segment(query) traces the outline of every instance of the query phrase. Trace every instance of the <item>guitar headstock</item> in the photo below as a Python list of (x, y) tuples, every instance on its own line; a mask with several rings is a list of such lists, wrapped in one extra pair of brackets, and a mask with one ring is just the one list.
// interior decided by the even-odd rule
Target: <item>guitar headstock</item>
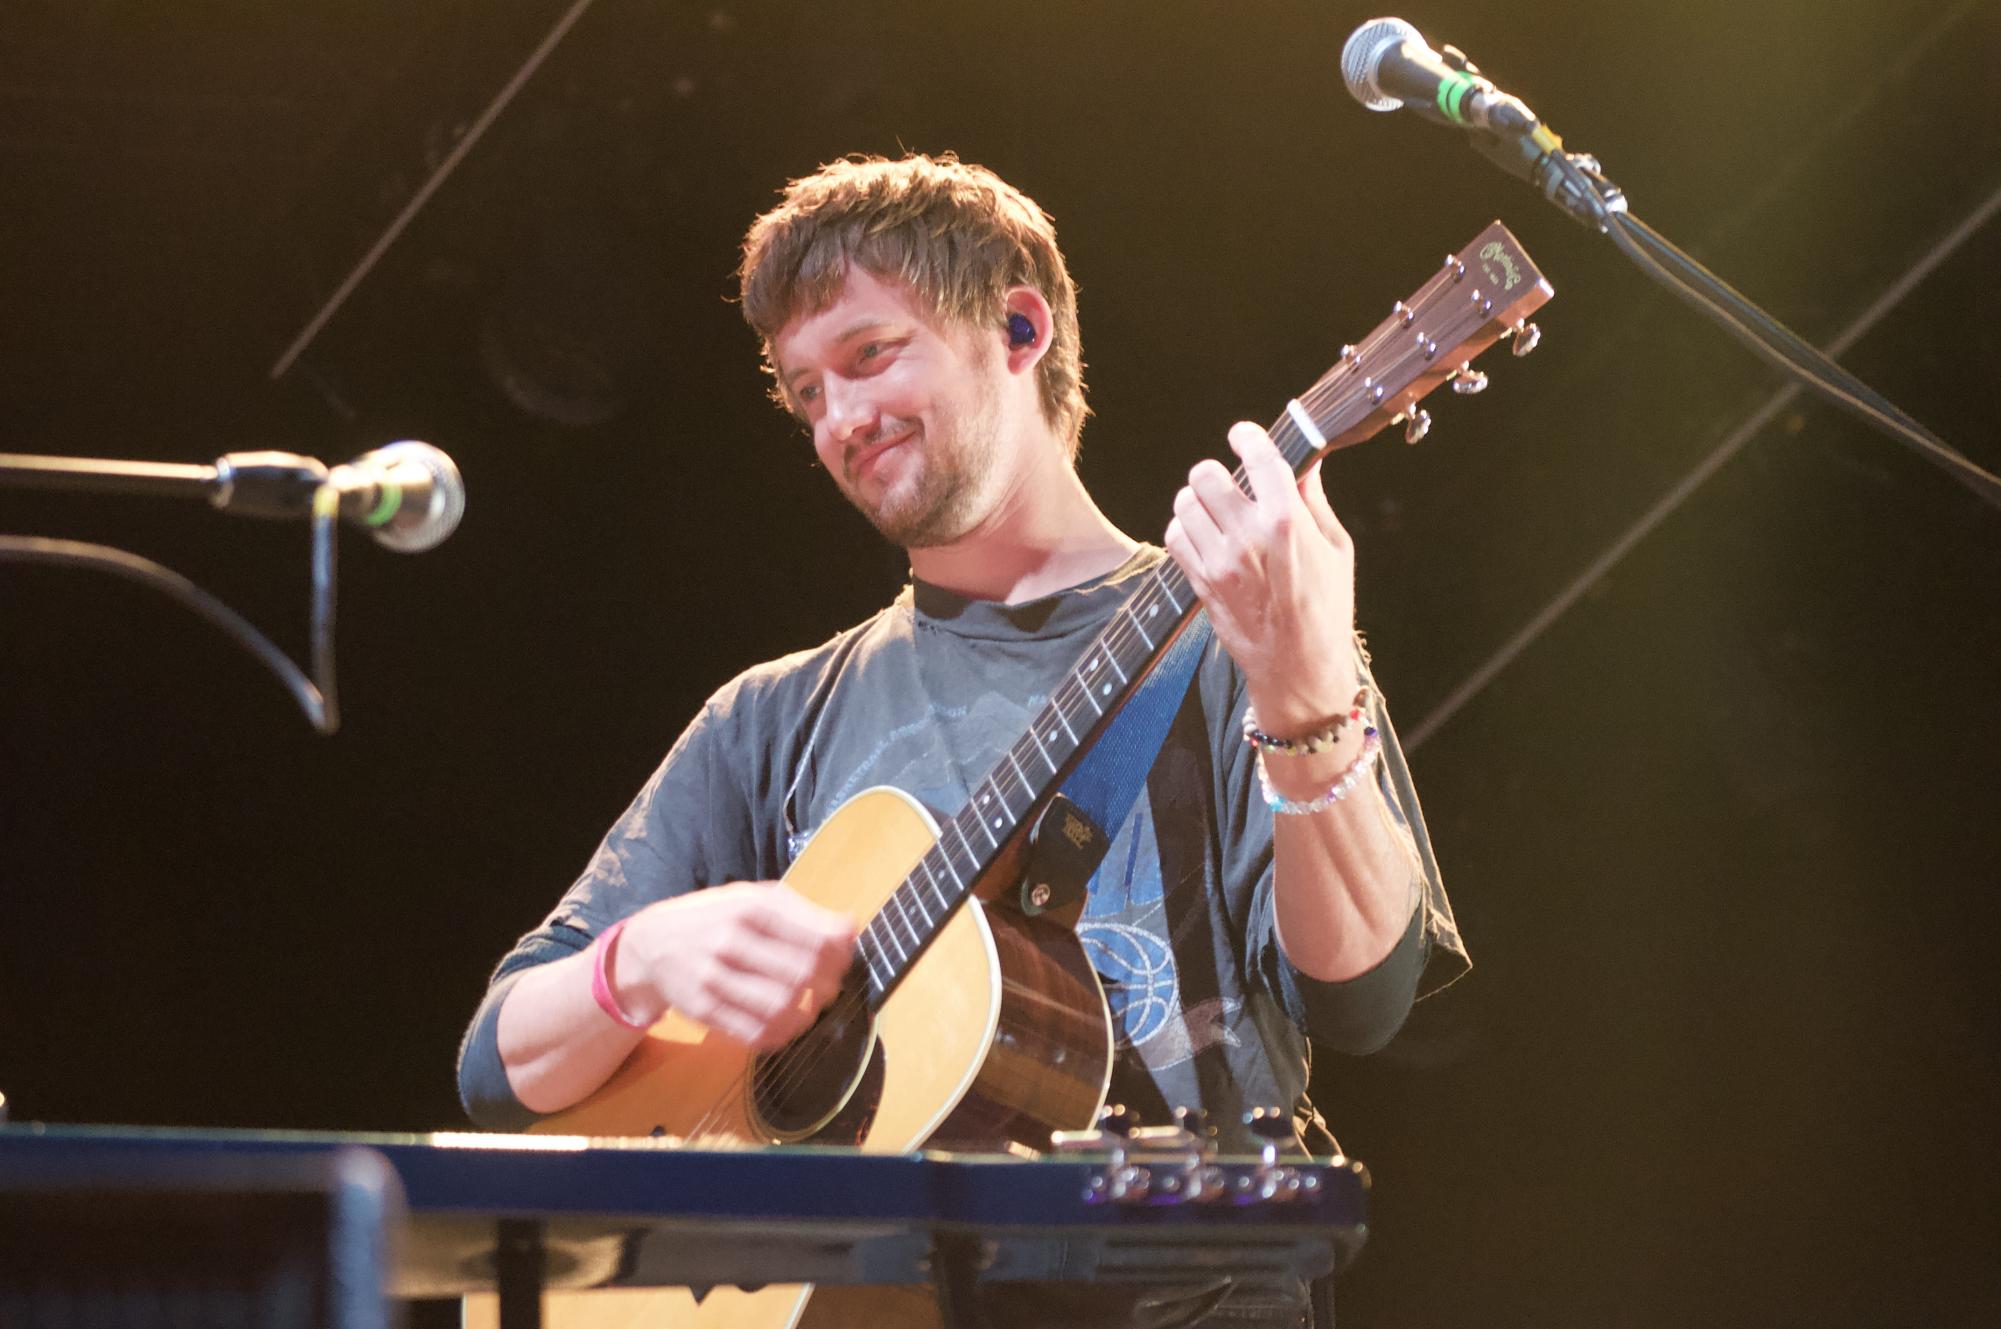
[(1415, 443), (1429, 430), (1430, 416), (1417, 403), (1447, 381), (1459, 394), (1483, 391), (1488, 377), (1471, 362), (1503, 337), (1514, 338), (1514, 355), (1525, 355), (1536, 346), (1541, 332), (1526, 319), (1555, 293), (1510, 231), (1496, 220), (1456, 254), (1360, 342), (1343, 348), (1340, 361), (1307, 391), (1272, 432), (1296, 470), (1303, 470), (1328, 451), (1360, 442), (1400, 419), (1406, 423), (1406, 440)]

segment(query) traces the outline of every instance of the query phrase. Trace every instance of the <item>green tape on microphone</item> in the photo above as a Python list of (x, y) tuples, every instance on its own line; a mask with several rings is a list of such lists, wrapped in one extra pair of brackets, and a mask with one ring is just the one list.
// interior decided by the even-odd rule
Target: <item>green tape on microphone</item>
[(1436, 99), (1439, 110), (1455, 124), (1468, 125), (1462, 114), (1462, 105), (1467, 94), (1475, 89), (1475, 85), (1471, 79), (1455, 72), (1439, 84)]
[(378, 488), (378, 504), (364, 518), (365, 523), (371, 527), (383, 525), (393, 518), (400, 508), (403, 496), (402, 487), (394, 482), (382, 482)]

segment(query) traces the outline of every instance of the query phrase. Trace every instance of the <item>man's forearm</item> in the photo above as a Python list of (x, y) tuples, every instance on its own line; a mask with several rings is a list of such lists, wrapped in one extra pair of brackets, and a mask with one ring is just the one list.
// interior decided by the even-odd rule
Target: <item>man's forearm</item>
[(644, 1036), (622, 1020), (650, 1027), (672, 1010), (722, 1036), (762, 1050), (777, 1047), (800, 1034), (838, 990), (855, 950), (855, 922), (775, 882), (731, 882), (657, 901), (629, 917), (606, 962), (606, 980), (617, 1019), (593, 997), (593, 968), (604, 938), (584, 951), (523, 973), (505, 999), (495, 1027), (500, 1058), (515, 1096), (532, 1111), (551, 1112), (573, 1105), (603, 1085)]
[(505, 999), (497, 1019), (499, 1053), (514, 1095), (531, 1111), (548, 1114), (575, 1105), (604, 1083), (636, 1046), (643, 1034), (620, 1026), (599, 1009), (591, 994), (593, 949), (589, 949), (523, 973)]
[[(1319, 812), (1274, 817), (1274, 905), (1280, 947), (1289, 961), (1306, 976), (1329, 982), (1347, 981), (1369, 970), (1386, 958), (1407, 929), (1423, 868), (1410, 834), (1400, 825), (1381, 792), (1372, 762), (1349, 795)], [(1266, 763), (1277, 792), (1294, 799), (1310, 799), (1327, 790), (1360, 755), (1360, 749), (1343, 743), (1337, 751), (1300, 757), (1269, 756)]]

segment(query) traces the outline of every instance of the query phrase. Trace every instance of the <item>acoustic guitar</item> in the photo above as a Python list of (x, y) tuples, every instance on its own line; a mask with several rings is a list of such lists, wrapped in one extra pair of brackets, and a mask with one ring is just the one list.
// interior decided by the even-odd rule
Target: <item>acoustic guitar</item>
[[(670, 1011), (619, 1070), (584, 1103), (539, 1122), (536, 1131), (592, 1136), (667, 1136), (706, 1148), (845, 1143), (869, 1152), (1046, 1144), (1051, 1130), (1089, 1127), (1106, 1098), (1114, 1041), (1105, 999), (1074, 930), (1082, 899), (1040, 912), (1010, 897), (1053, 793), (1198, 608), (1196, 595), (1172, 559), (1154, 568), (1058, 685), (1029, 728), (942, 827), (914, 799), (894, 788), (868, 789), (841, 805), (784, 875), (789, 887), (858, 923), (857, 959), (847, 984), (808, 1030), (786, 1046), (760, 1054)], [(1514, 236), (1496, 221), (1424, 283), (1280, 415), (1269, 433), (1296, 472), (1399, 421), (1414, 444), (1431, 426), (1420, 401), (1443, 384), (1471, 394), (1487, 384), (1471, 361), (1504, 337), (1523, 355), (1540, 335), (1527, 318), (1554, 294)], [(938, 1325), (930, 1298), (903, 1291), (782, 1285), (747, 1292), (731, 1288), (550, 1294), (544, 1311), (552, 1328), (747, 1329), (890, 1329)], [(492, 1298), (468, 1298), (468, 1326), (493, 1324)]]

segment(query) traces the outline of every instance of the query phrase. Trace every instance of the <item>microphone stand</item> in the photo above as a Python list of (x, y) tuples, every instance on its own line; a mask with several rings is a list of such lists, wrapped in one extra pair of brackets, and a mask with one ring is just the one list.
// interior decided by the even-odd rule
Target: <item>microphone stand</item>
[(284, 520), (310, 515), (316, 491), (329, 481), (329, 469), (318, 460), (281, 451), (230, 453), (211, 465), (138, 462), (123, 460), (0, 453), (0, 483), (21, 487), (94, 492), (116, 492), (161, 496), (203, 496), (219, 509)]
[(282, 453), (235, 454), (212, 466), (0, 453), (0, 484), (32, 488), (183, 496), (201, 493), (217, 506), (270, 517), (308, 516), (311, 526), (311, 678), (244, 617), (184, 576), (141, 556), (101, 544), (0, 534), (0, 561), (78, 567), (121, 576), (160, 591), (216, 626), (268, 667), (291, 693), (317, 732), (331, 736), (339, 727), (334, 661), (334, 613), (336, 598), (336, 534), (340, 496), (321, 462)]
[[(1562, 140), (1518, 102), (1520, 124), (1501, 131), (1475, 132), (1473, 146), (1506, 171), (1528, 181), (1571, 218), (1606, 236), (1646, 275), (1714, 323), (1763, 360), (1832, 403), (1920, 453), (1992, 505), (2001, 508), (2001, 477), (1985, 470), (1756, 305), (1632, 213), (1621, 190), (1606, 179), (1595, 156), (1565, 151)], [(1445, 58), (1465, 70), (1464, 57), (1447, 46)]]

